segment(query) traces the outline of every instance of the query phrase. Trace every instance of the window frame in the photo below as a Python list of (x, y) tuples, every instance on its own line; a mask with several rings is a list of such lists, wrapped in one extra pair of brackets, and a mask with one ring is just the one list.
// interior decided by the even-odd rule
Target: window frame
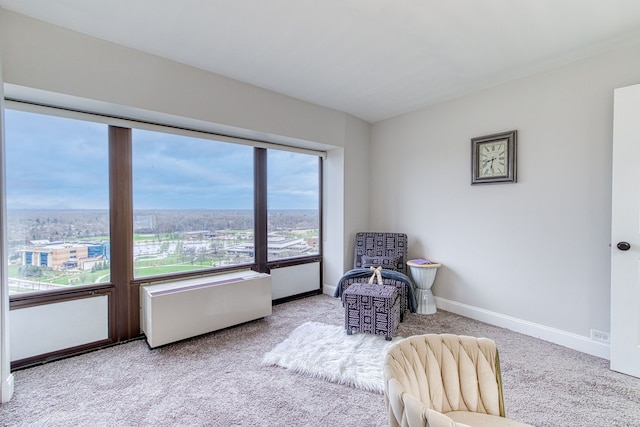
[[(71, 295), (78, 294), (80, 298), (88, 292), (100, 292), (108, 288), (112, 287), (112, 283), (108, 281), (96, 284), (83, 284), (61, 289), (56, 289), (27, 292), (9, 295), (10, 309), (44, 304), (69, 300)], [(5, 99), (4, 108), (29, 113), (45, 115), (74, 120), (81, 120), (95, 123), (104, 124), (103, 122), (95, 120), (94, 121), (71, 114), (65, 114), (63, 110), (54, 107), (38, 108), (31, 108), (30, 104), (26, 103), (11, 101)], [(109, 199), (111, 199), (111, 185), (108, 183), (109, 187), (107, 191)], [(109, 224), (113, 220), (109, 214)]]
[[(317, 262), (322, 263), (323, 255), (322, 239), (323, 233), (323, 159), (327, 158), (325, 152), (270, 142), (240, 138), (192, 129), (179, 128), (159, 123), (143, 122), (135, 120), (47, 105), (30, 103), (14, 99), (6, 99), (4, 108), (108, 124), (109, 180), (110, 254), (111, 275), (109, 283), (79, 285), (63, 289), (38, 291), (9, 295), (10, 310), (32, 306), (85, 298), (96, 294), (109, 295), (109, 337), (106, 341), (58, 351), (53, 354), (42, 355), (12, 364), (12, 368), (22, 368), (47, 360), (56, 359), (135, 338), (140, 337), (139, 300), (140, 285), (151, 283), (214, 275), (225, 272), (247, 269), (267, 273), (272, 269)], [(255, 254), (253, 263), (137, 278), (133, 274), (133, 221), (132, 176), (132, 143), (131, 136), (133, 128), (144, 129), (254, 146), (254, 236)], [(316, 155), (319, 163), (318, 178), (319, 254), (267, 261), (267, 153), (269, 149), (285, 150)], [(320, 289), (313, 293), (322, 293), (322, 277), (320, 277)]]

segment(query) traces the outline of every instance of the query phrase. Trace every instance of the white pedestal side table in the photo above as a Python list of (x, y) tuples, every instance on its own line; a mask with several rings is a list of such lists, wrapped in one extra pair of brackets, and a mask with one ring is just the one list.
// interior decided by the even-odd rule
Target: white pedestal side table
[(417, 288), (416, 290), (416, 297), (418, 305), (416, 312), (420, 314), (433, 314), (437, 311), (434, 297), (431, 288), (436, 277), (437, 269), (442, 265), (439, 263), (435, 263), (421, 259), (415, 259), (406, 261)]

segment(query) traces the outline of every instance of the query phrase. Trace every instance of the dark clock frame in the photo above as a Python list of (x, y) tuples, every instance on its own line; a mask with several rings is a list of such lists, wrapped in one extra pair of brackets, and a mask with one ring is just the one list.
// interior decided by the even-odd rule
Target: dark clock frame
[[(517, 156), (516, 158), (517, 142), (517, 130), (510, 131), (474, 138), (471, 139), (471, 167), (472, 177), (471, 184), (494, 183), (504, 182), (511, 183), (517, 182), (516, 168)], [(480, 149), (484, 144), (496, 142), (496, 141), (507, 140), (506, 167), (506, 171), (504, 175), (487, 177), (484, 178), (480, 177), (480, 172), (479, 157)]]

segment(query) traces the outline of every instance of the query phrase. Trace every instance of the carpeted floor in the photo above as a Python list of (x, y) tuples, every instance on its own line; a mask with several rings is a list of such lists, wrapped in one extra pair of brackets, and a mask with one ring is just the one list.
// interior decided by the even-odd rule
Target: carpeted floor
[(266, 366), (276, 366), (283, 367), (308, 376), (324, 379), (335, 383), (344, 384), (360, 389), (374, 391), (380, 394), (384, 394), (384, 377), (383, 373), (384, 359), (390, 347), (404, 337), (397, 335), (391, 340), (386, 340), (384, 336), (365, 333), (346, 334), (343, 326), (331, 325), (319, 322), (305, 322), (294, 330), (285, 340), (278, 344), (264, 356), (262, 363)]
[[(338, 299), (322, 295), (277, 306), (270, 317), (153, 350), (140, 340), (75, 357), (15, 372), (16, 391), (13, 399), (0, 407), (0, 426), (384, 426), (388, 424), (382, 395), (300, 375), (286, 369), (261, 365), (262, 357), (303, 322), (312, 321), (341, 325), (343, 321), (343, 310)], [(450, 333), (489, 337), (497, 342), (501, 356), (507, 416), (539, 427), (550, 426), (640, 426), (640, 380), (609, 371), (608, 361), (445, 312), (440, 311), (432, 316), (409, 314), (399, 328), (402, 336), (425, 333)]]

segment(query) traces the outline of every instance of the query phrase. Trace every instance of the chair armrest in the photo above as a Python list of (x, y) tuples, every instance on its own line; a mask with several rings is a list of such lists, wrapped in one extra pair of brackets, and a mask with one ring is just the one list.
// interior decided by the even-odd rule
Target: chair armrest
[(426, 417), (427, 421), (426, 426), (429, 427), (472, 427), (466, 424), (456, 422), (444, 414), (427, 408), (426, 413)]
[(397, 427), (402, 425), (402, 421), (405, 410), (402, 399), (402, 395), (406, 394), (403, 386), (396, 378), (390, 378), (387, 382), (384, 396), (386, 404), (388, 408), (389, 422), (390, 427)]
[[(409, 427), (423, 427), (425, 426), (432, 427), (432, 425), (428, 423), (427, 416), (427, 409), (423, 402), (422, 402), (414, 396), (407, 393), (403, 393), (402, 398), (404, 409), (403, 419)], [(446, 424), (439, 424), (434, 427), (448, 427)]]

